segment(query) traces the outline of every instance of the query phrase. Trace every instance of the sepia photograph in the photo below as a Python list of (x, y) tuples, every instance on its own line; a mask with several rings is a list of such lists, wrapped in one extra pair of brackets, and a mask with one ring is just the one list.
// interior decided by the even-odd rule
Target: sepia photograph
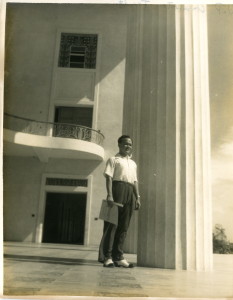
[(25, 299), (58, 297), (131, 298), (154, 298), (158, 299), (183, 298), (233, 298), (233, 33), (233, 4), (215, 3), (155, 3), (149, 0), (117, 0), (110, 3), (67, 1), (15, 1), (1, 1), (2, 34), (4, 46), (1, 62), (3, 75), (2, 127), (3, 245), (3, 297)]

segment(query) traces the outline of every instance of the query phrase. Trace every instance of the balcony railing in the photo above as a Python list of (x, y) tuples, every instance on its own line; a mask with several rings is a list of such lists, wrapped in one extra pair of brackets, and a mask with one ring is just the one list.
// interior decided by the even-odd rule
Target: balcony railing
[(37, 135), (44, 136), (51, 136), (56, 137), (76, 139), (90, 142), (95, 143), (99, 145), (103, 145), (104, 136), (101, 132), (88, 127), (72, 124), (60, 123), (44, 122), (20, 117), (6, 113), (4, 115), (4, 128), (19, 132)]

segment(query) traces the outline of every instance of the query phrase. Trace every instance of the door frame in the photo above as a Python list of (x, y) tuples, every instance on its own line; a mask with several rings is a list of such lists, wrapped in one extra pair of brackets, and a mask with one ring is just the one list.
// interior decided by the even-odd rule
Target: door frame
[[(49, 174), (45, 173), (47, 174), (42, 174), (42, 177), (40, 194), (37, 213), (37, 219), (35, 233), (35, 243), (42, 243), (44, 224), (45, 212), (47, 192), (62, 193), (86, 193), (87, 197), (86, 198), (86, 212), (85, 216), (84, 239), (84, 246), (89, 246), (90, 229), (91, 207), (91, 199), (92, 175), (88, 176), (89, 177), (84, 176), (80, 176), (60, 174)], [(46, 185), (46, 178), (71, 179), (83, 179), (87, 180), (87, 187), (71, 186), (58, 186)]]

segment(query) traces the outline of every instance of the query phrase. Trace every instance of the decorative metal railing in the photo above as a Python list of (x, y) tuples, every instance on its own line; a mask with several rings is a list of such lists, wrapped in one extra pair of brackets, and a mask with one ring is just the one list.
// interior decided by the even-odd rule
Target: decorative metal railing
[(5, 113), (4, 116), (4, 128), (20, 132), (44, 136), (49, 136), (66, 138), (77, 139), (81, 140), (95, 143), (99, 145), (103, 144), (104, 137), (101, 132), (88, 127), (73, 124), (59, 123), (45, 122), (24, 118), (19, 117), (11, 114)]

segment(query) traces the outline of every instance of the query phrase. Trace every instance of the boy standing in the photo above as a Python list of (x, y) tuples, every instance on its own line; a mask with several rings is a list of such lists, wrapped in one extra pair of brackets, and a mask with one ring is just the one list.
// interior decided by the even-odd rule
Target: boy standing
[(137, 164), (131, 159), (132, 147), (132, 141), (129, 135), (123, 135), (118, 140), (119, 153), (108, 159), (104, 174), (106, 178), (107, 200), (108, 204), (112, 207), (114, 201), (123, 205), (123, 207), (118, 207), (118, 226), (105, 221), (104, 224), (103, 236), (99, 248), (99, 256), (98, 260), (104, 264), (104, 267), (114, 267), (114, 265), (119, 267), (132, 268), (133, 264), (127, 262), (123, 255), (123, 247), (133, 210), (138, 210), (141, 206), (138, 188), (137, 171)]

